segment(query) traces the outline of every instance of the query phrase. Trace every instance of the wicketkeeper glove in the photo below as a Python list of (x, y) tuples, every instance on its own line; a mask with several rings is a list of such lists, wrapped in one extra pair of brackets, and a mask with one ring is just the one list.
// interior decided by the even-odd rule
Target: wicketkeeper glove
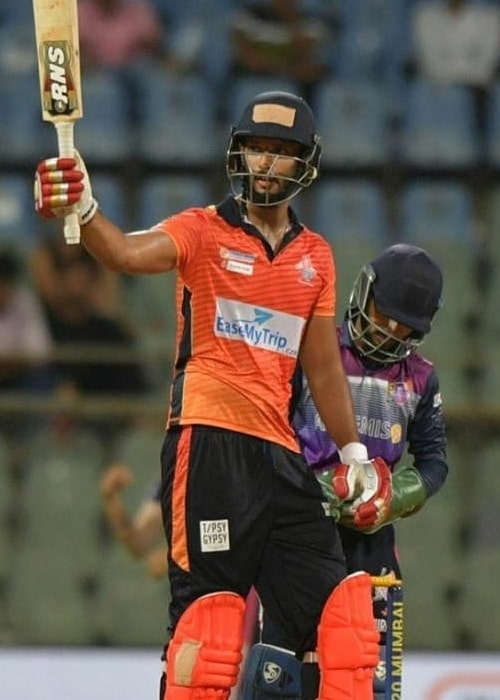
[(36, 171), (34, 187), (35, 210), (42, 218), (62, 218), (72, 212), (75, 204), (80, 226), (89, 223), (94, 216), (98, 208), (98, 204), (92, 194), (89, 176), (84, 162), (79, 153), (75, 150), (75, 158), (49, 158), (39, 163)]
[[(381, 483), (378, 494), (363, 502), (363, 495), (353, 503), (343, 503), (340, 509), (340, 522), (345, 526), (368, 533), (376, 532), (380, 528), (401, 518), (407, 517), (421, 509), (427, 499), (427, 494), (422, 477), (416, 468), (408, 465), (398, 468), (392, 475), (388, 489), (386, 477), (381, 476)], [(379, 457), (372, 462), (383, 462)]]
[(334, 469), (328, 469), (315, 472), (315, 475), (321, 487), (323, 494), (328, 502), (329, 510), (329, 515), (335, 519), (335, 521), (339, 521), (341, 516), (342, 499), (338, 497), (333, 487), (333, 481)]

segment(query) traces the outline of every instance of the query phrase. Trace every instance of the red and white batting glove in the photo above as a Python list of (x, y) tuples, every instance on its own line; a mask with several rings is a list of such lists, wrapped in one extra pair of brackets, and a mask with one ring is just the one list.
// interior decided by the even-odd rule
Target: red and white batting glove
[(392, 493), (392, 476), (390, 468), (382, 458), (378, 458), (361, 463), (364, 473), (364, 487), (361, 493), (352, 503), (343, 505), (341, 511), (341, 523), (362, 531), (373, 531), (387, 521), (391, 509)]
[(341, 463), (336, 465), (333, 473), (332, 484), (333, 491), (336, 497), (341, 501), (350, 501), (360, 496), (365, 486), (365, 474), (363, 465), (368, 459), (368, 455), (365, 444), (359, 443), (347, 443), (339, 452)]
[(88, 224), (94, 216), (98, 208), (98, 203), (93, 197), (88, 173), (82, 158), (76, 150), (74, 158), (50, 158), (40, 162), (36, 170), (34, 187), (35, 209), (42, 218), (66, 217), (72, 211), (75, 204), (80, 225)]

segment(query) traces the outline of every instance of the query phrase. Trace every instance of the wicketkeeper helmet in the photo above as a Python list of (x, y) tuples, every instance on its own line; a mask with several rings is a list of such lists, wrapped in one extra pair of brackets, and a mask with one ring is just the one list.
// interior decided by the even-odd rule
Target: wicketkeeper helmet
[[(360, 353), (376, 362), (385, 363), (397, 362), (410, 354), (422, 341), (431, 328), (431, 323), (435, 313), (442, 303), (443, 278), (439, 266), (425, 250), (409, 244), (396, 244), (386, 249), (370, 263), (364, 266), (355, 281), (348, 305), (347, 320), (350, 335)], [(411, 335), (403, 340), (391, 335), (387, 329), (377, 326), (369, 316), (367, 307), (372, 298), (378, 311), (390, 318), (412, 329)]]

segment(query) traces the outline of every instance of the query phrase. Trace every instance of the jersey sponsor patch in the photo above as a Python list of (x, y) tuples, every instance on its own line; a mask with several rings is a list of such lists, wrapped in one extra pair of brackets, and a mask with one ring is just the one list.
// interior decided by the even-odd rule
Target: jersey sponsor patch
[(410, 400), (411, 396), (414, 392), (414, 388), (412, 378), (406, 381), (396, 382), (388, 382), (388, 392), (394, 399), (398, 404), (402, 405)]
[(226, 268), (228, 271), (249, 276), (253, 275), (253, 265), (248, 264), (233, 260), (227, 260)]
[(257, 256), (250, 254), (232, 250), (225, 247), (220, 247), (221, 263), (222, 267), (228, 271), (249, 276), (253, 275), (255, 262)]
[(229, 551), (230, 547), (229, 532), (229, 526), (227, 518), (219, 520), (210, 520), (200, 521), (200, 543), (202, 552)]
[(403, 430), (401, 424), (396, 423), (391, 426), (390, 433), (390, 437), (392, 444), (399, 444), (402, 440), (403, 434)]
[(216, 298), (216, 313), (214, 325), (214, 332), (217, 337), (244, 342), (248, 345), (257, 348), (274, 352), (288, 356), (297, 357), (305, 319), (300, 317), (266, 308), (222, 298)]

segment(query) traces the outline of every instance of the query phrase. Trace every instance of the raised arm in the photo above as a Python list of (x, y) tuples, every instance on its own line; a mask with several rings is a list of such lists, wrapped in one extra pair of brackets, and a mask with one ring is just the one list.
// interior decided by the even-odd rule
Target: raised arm
[(134, 274), (152, 274), (166, 272), (174, 268), (177, 260), (177, 251), (174, 244), (168, 235), (159, 231), (141, 232), (125, 235), (123, 231), (102, 213), (96, 200), (93, 196), (89, 178), (84, 162), (79, 154), (75, 152), (75, 158), (52, 158), (42, 161), (37, 167), (35, 186), (35, 206), (40, 216), (47, 218), (63, 218), (68, 212), (68, 208), (76, 204), (81, 230), (82, 242), (93, 257), (112, 270)]
[(84, 245), (91, 255), (107, 267), (118, 272), (124, 272), (132, 274), (152, 274), (166, 272), (176, 267), (177, 252), (174, 244), (168, 235), (159, 231), (140, 232), (124, 235), (120, 228), (102, 214), (98, 209), (92, 220), (81, 228), (81, 238)]

